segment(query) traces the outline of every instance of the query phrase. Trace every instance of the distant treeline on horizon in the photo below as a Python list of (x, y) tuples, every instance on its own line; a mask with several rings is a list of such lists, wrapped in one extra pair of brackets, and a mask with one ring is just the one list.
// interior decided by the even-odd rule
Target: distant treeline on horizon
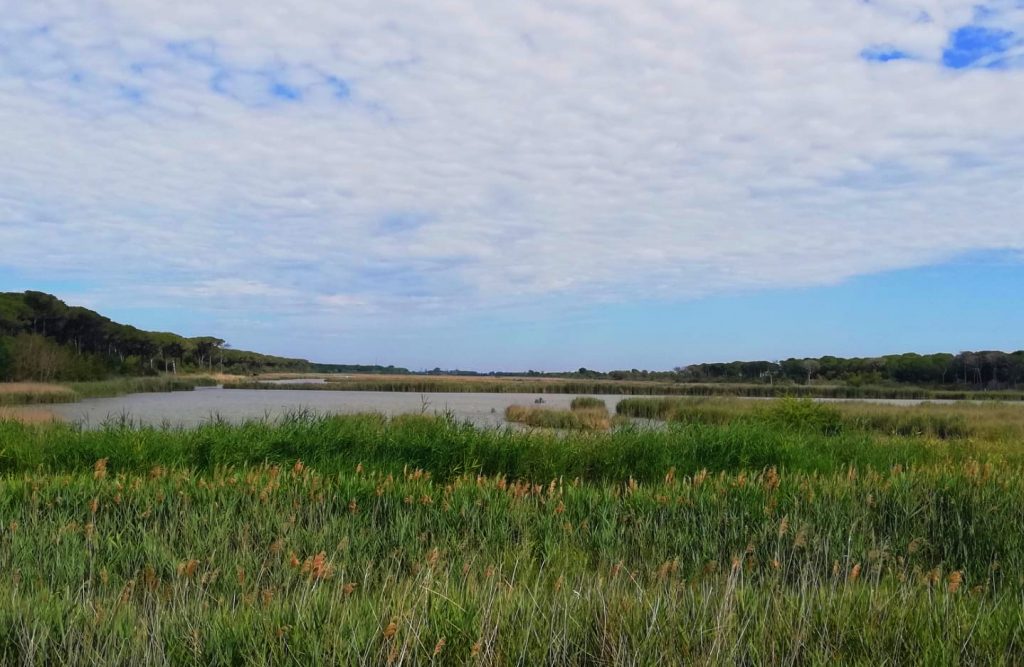
[(1012, 388), (1024, 383), (1024, 350), (1010, 353), (995, 351), (948, 353), (922, 355), (911, 353), (870, 358), (843, 358), (831, 356), (777, 361), (743, 361), (695, 364), (664, 371), (632, 370), (597, 371), (584, 368), (568, 372), (512, 371), (484, 372), (453, 370), (412, 371), (403, 367), (362, 364), (327, 364), (233, 349), (222, 339), (210, 336), (188, 338), (174, 333), (146, 331), (113, 321), (87, 308), (70, 306), (51, 294), (35, 291), (0, 293), (0, 380), (69, 381), (100, 379), (117, 375), (153, 375), (162, 372), (218, 372), (247, 375), (268, 372), (380, 374), (510, 378), (515, 377), (680, 382), (831, 384), (866, 385), (900, 384), (984, 388)]
[(508, 377), (540, 377), (574, 379), (648, 381), (683, 383), (715, 382), (720, 383), (738, 383), (847, 384), (857, 386), (893, 384), (907, 384), (921, 386), (966, 386), (982, 388), (1006, 388), (1024, 384), (1024, 350), (1010, 353), (998, 351), (966, 352), (925, 354), (909, 353), (877, 357), (845, 358), (832, 356), (774, 361), (742, 361), (696, 364), (678, 367), (670, 371), (618, 370), (603, 372), (583, 368), (570, 372), (540, 372), (536, 371), (479, 373), (466, 371), (427, 371), (427, 375), (450, 375)]

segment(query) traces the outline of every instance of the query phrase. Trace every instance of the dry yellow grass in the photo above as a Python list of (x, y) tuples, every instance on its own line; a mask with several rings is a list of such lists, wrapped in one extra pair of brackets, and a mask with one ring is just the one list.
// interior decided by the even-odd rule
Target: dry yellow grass
[(23, 382), (15, 383), (0, 383), (0, 404), (5, 406), (43, 404), (72, 402), (78, 398), (74, 390), (69, 387), (55, 384)]
[(62, 385), (42, 383), (22, 382), (13, 382), (9, 383), (0, 383), (0, 394), (34, 394), (57, 393), (72, 393), (71, 389)]
[(0, 421), (7, 420), (13, 420), (28, 424), (49, 423), (55, 421), (61, 421), (62, 419), (59, 415), (47, 409), (34, 407), (0, 407)]
[(219, 383), (226, 384), (237, 382), (246, 379), (242, 376), (223, 373), (204, 373), (204, 377), (209, 377)]

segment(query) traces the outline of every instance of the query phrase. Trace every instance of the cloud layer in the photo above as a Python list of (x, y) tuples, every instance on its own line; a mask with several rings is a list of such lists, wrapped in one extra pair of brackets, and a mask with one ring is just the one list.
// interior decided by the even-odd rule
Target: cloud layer
[(326, 1), (283, 2), (114, 0), (6, 0), (0, 10), (0, 264), (19, 271), (86, 281), (106, 301), (141, 305), (156, 295), (163, 304), (272, 313), (282, 326), (300, 320), (328, 329), (359, 316), (362, 322), (428, 321), (462, 309), (508, 311), (544, 300), (583, 303), (651, 298), (672, 300), (741, 289), (828, 284), (861, 274), (938, 262), (961, 253), (990, 249), (1024, 250), (1024, 9), (1012, 0), (985, 6), (946, 0), (852, 2), (843, 0), (578, 2)]

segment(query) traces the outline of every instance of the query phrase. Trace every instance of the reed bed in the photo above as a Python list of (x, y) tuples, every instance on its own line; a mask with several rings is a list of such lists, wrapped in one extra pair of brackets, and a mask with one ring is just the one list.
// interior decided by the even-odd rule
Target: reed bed
[(749, 470), (776, 467), (781, 471), (835, 473), (852, 466), (882, 471), (891, 467), (975, 460), (1016, 465), (1024, 462), (1024, 452), (1017, 442), (991, 441), (970, 438), (944, 440), (918, 436), (890, 436), (859, 431), (828, 434), (813, 430), (745, 421), (722, 424), (670, 424), (663, 428), (628, 426), (605, 432), (501, 429), (479, 429), (446, 416), (407, 415), (390, 418), (377, 414), (321, 416), (298, 412), (279, 420), (254, 420), (236, 425), (215, 420), (193, 429), (141, 427), (122, 417), (93, 430), (66, 423), (40, 428), (0, 420), (0, 474), (42, 470), (57, 473), (76, 470), (99, 459), (107, 459), (113, 470), (143, 472), (157, 465), (210, 471), (220, 466), (280, 463), (301, 459), (325, 473), (342, 471), (357, 462), (399, 473), (405, 466), (424, 469), (442, 480), (466, 472), (526, 479), (575, 478), (593, 482), (656, 481), (670, 468), (689, 475), (705, 468), (711, 472)]
[(578, 410), (590, 409), (597, 410), (603, 410), (607, 412), (607, 406), (604, 400), (595, 397), (583, 396), (579, 396), (572, 399), (570, 403), (570, 409), (575, 411)]
[(657, 482), (616, 484), (464, 474), (442, 481), (417, 468), (398, 475), (358, 465), (327, 475), (301, 461), (206, 470), (156, 467), (142, 474), (119, 472), (102, 459), (62, 475), (32, 472), (0, 477), (5, 524), (0, 531), (0, 660), (5, 664), (662, 664), (905, 664), (1014, 663), (1024, 649), (1020, 609), (1024, 587), (1024, 518), (1014, 501), (1024, 493), (1022, 470), (972, 462), (824, 475), (775, 471), (680, 475), (669, 468)]
[(525, 424), (532, 427), (554, 429), (598, 431), (608, 430), (613, 424), (606, 408), (575, 408), (568, 410), (563, 410), (529, 406), (511, 405), (506, 408), (505, 418), (508, 422)]
[(218, 384), (214, 378), (203, 376), (161, 376), (155, 377), (120, 378), (98, 381), (78, 382), (63, 384), (23, 383), (0, 383), (0, 405), (25, 405), (67, 403), (73, 403), (86, 398), (110, 397), (134, 393), (146, 393), (184, 391), (190, 391), (200, 386), (214, 386)]
[(120, 378), (103, 381), (82, 382), (70, 384), (71, 389), (81, 398), (94, 398), (116, 396), (135, 393), (151, 393), (185, 391), (190, 391), (198, 387), (206, 387), (215, 386), (220, 383), (215, 378), (204, 376), (160, 376), (154, 377)]
[(22, 406), (14, 406), (12, 407), (0, 407), (0, 421), (5, 421), (9, 420), (27, 424), (43, 424), (62, 420), (57, 414), (48, 409), (32, 406), (28, 407)]
[(926, 436), (943, 439), (976, 437), (988, 440), (1024, 440), (1024, 407), (1010, 403), (964, 403), (946, 404), (924, 403), (912, 406), (900, 406), (864, 403), (816, 403), (806, 399), (784, 399), (767, 403), (728, 399), (682, 399), (669, 397), (657, 399), (625, 399), (617, 405), (617, 414), (629, 417), (670, 421), (675, 423), (728, 424), (742, 421), (833, 431), (863, 431), (900, 436)]
[(975, 400), (982, 401), (1024, 401), (1024, 391), (984, 391), (937, 389), (906, 386), (788, 385), (713, 383), (676, 383), (652, 381), (580, 380), (502, 377), (498, 378), (481, 377), (336, 375), (316, 375), (327, 382), (320, 383), (277, 385), (264, 382), (242, 380), (224, 385), (227, 388), (276, 390), (333, 390), (438, 393), (478, 392), (487, 393), (578, 394), (619, 395), (772, 398), (795, 397), (849, 399)]
[(8, 405), (26, 405), (64, 403), (77, 401), (77, 395), (67, 386), (55, 384), (37, 383), (20, 383), (0, 383), (0, 406)]
[[(0, 418), (0, 664), (138, 665), (219, 664), (575, 664), (579, 665), (698, 664), (1018, 664), (1024, 647), (1024, 522), (1024, 456), (1016, 439), (889, 434), (879, 430), (831, 428), (834, 413), (797, 402), (780, 407), (771, 419), (673, 422), (656, 429), (628, 427), (607, 432), (477, 429), (446, 416), (316, 415), (305, 413), (235, 425), (214, 421), (196, 429), (138, 427), (123, 419), (92, 431), (65, 424), (28, 425)], [(1012, 422), (1016, 415), (999, 408), (990, 413)]]

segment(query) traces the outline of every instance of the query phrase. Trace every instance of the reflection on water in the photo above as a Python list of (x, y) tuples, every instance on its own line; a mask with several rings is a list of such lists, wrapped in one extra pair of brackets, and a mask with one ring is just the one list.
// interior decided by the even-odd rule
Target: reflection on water
[[(538, 394), (480, 393), (398, 393), (365, 391), (250, 390), (210, 387), (191, 392), (135, 394), (111, 398), (89, 399), (78, 403), (53, 406), (52, 411), (69, 420), (96, 427), (105, 421), (125, 416), (136, 422), (152, 425), (194, 426), (215, 419), (237, 422), (249, 419), (276, 418), (288, 413), (303, 409), (321, 413), (354, 413), (377, 412), (385, 414), (452, 412), (457, 419), (470, 421), (476, 425), (494, 427), (504, 423), (503, 416), (505, 408), (512, 404), (533, 405)], [(568, 409), (575, 395), (547, 394), (544, 398), (545, 407)], [(622, 396), (599, 396), (612, 412)]]

